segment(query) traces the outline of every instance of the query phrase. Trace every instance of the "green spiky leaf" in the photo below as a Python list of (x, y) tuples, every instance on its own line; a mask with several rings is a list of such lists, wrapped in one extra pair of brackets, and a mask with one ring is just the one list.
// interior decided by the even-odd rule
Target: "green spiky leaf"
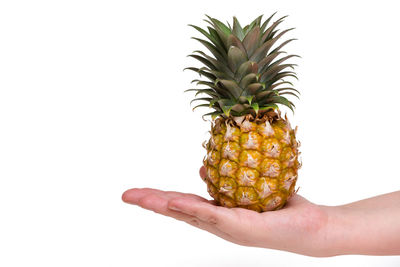
[(256, 26), (246, 35), (243, 41), (243, 44), (246, 50), (247, 54), (247, 55), (250, 59), (254, 52), (257, 48), (259, 44), (260, 38), (260, 30), (259, 26)]
[[(202, 39), (195, 37), (193, 38), (202, 44), (208, 51), (196, 51), (189, 56), (201, 62), (204, 67), (192, 67), (186, 68), (198, 73), (201, 78), (192, 81), (201, 86), (207, 86), (198, 90), (194, 88), (186, 90), (195, 92), (195, 98), (191, 102), (200, 101), (206, 102), (195, 107), (209, 107), (215, 110), (206, 114), (213, 116), (241, 116), (247, 114), (253, 114), (273, 108), (278, 109), (277, 105), (283, 105), (293, 110), (294, 104), (284, 96), (293, 96), (298, 97), (299, 91), (295, 89), (293, 83), (287, 79), (297, 78), (294, 69), (296, 65), (289, 61), (298, 56), (289, 54), (281, 57), (284, 52), (282, 48), (295, 39), (281, 40), (285, 34), (294, 28), (280, 30), (278, 27), (287, 16), (272, 21), (275, 12), (263, 22), (262, 16), (257, 17), (248, 25), (242, 26), (237, 18), (233, 17), (233, 24), (224, 24), (220, 20), (207, 16), (206, 21), (211, 25), (203, 29), (197, 26), (189, 25), (206, 37)], [(202, 93), (206, 97), (196, 97)]]
[(236, 17), (233, 17), (233, 28), (232, 33), (241, 41), (243, 40), (244, 36), (245, 36), (242, 28), (239, 22)]
[(259, 108), (259, 107), (258, 103), (255, 103), (251, 104), (251, 106), (254, 110), (256, 113), (257, 114), (258, 114)]
[(235, 73), (241, 64), (247, 61), (247, 56), (238, 48), (234, 46), (231, 46), (228, 51), (228, 64), (233, 73)]

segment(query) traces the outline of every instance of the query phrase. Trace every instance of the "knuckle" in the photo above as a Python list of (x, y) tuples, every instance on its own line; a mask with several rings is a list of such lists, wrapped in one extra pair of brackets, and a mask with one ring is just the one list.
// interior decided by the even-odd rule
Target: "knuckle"
[(146, 196), (139, 200), (139, 205), (147, 206), (153, 202), (154, 200), (154, 196), (150, 195), (148, 196)]
[(206, 221), (208, 221), (206, 222), (212, 225), (217, 225), (218, 221), (216, 217), (215, 216), (211, 216), (209, 217), (208, 217)]
[(196, 218), (193, 218), (189, 219), (188, 223), (194, 226), (198, 227), (200, 224), (199, 220)]
[(196, 209), (191, 208), (193, 209), (189, 210), (189, 214), (195, 217), (200, 217), (201, 213), (200, 215), (200, 212)]

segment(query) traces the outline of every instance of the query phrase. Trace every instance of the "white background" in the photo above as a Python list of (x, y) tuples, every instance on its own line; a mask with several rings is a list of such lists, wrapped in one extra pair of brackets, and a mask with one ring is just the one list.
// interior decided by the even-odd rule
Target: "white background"
[(201, 120), (201, 111), (192, 112), (189, 104), (192, 94), (182, 94), (196, 75), (181, 70), (196, 63), (185, 55), (201, 47), (189, 37), (199, 35), (186, 24), (206, 25), (202, 20), (206, 13), (225, 21), (236, 15), (244, 25), (260, 14), (289, 15), (283, 27), (297, 27), (290, 37), (299, 38), (286, 50), (300, 55), (297, 88), (302, 92), (294, 117), (289, 114), (293, 125), (299, 125), (303, 165), (299, 178), (300, 194), (318, 204), (337, 205), (400, 189), (399, 161), (400, 131), (398, 124), (400, 89), (398, 74), (400, 58), (398, 32), (400, 21), (395, 1), (184, 1), (0, 1), (0, 266), (310, 266), (400, 266), (400, 257), (345, 256), (330, 258), (312, 258), (279, 251), (240, 247), (177, 221), (122, 203), (120, 197), (124, 190), (133, 187), (149, 187), (195, 193), (207, 197), (205, 185), (197, 175), (204, 153), (201, 144), (206, 137), (210, 124)]

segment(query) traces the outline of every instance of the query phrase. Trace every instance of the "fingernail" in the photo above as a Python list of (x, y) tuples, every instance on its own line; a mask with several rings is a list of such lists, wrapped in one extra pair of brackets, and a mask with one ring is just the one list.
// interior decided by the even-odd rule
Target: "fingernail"
[(121, 197), (123, 202), (127, 203), (128, 202), (127, 191), (125, 191), (122, 195)]

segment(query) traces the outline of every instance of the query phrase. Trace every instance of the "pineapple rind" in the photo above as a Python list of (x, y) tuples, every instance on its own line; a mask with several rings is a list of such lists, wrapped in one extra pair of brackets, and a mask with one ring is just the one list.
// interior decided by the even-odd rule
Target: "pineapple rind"
[(207, 150), (207, 156), (204, 161), (207, 174), (205, 180), (210, 195), (221, 205), (227, 207), (238, 207), (250, 209), (260, 212), (275, 210), (283, 207), (295, 190), (298, 171), (300, 167), (299, 158), (298, 143), (295, 136), (296, 132), (291, 127), (288, 121), (279, 116), (272, 120), (265, 119), (252, 121), (247, 117), (238, 124), (232, 119), (217, 118), (212, 124), (211, 137), (205, 146)]

